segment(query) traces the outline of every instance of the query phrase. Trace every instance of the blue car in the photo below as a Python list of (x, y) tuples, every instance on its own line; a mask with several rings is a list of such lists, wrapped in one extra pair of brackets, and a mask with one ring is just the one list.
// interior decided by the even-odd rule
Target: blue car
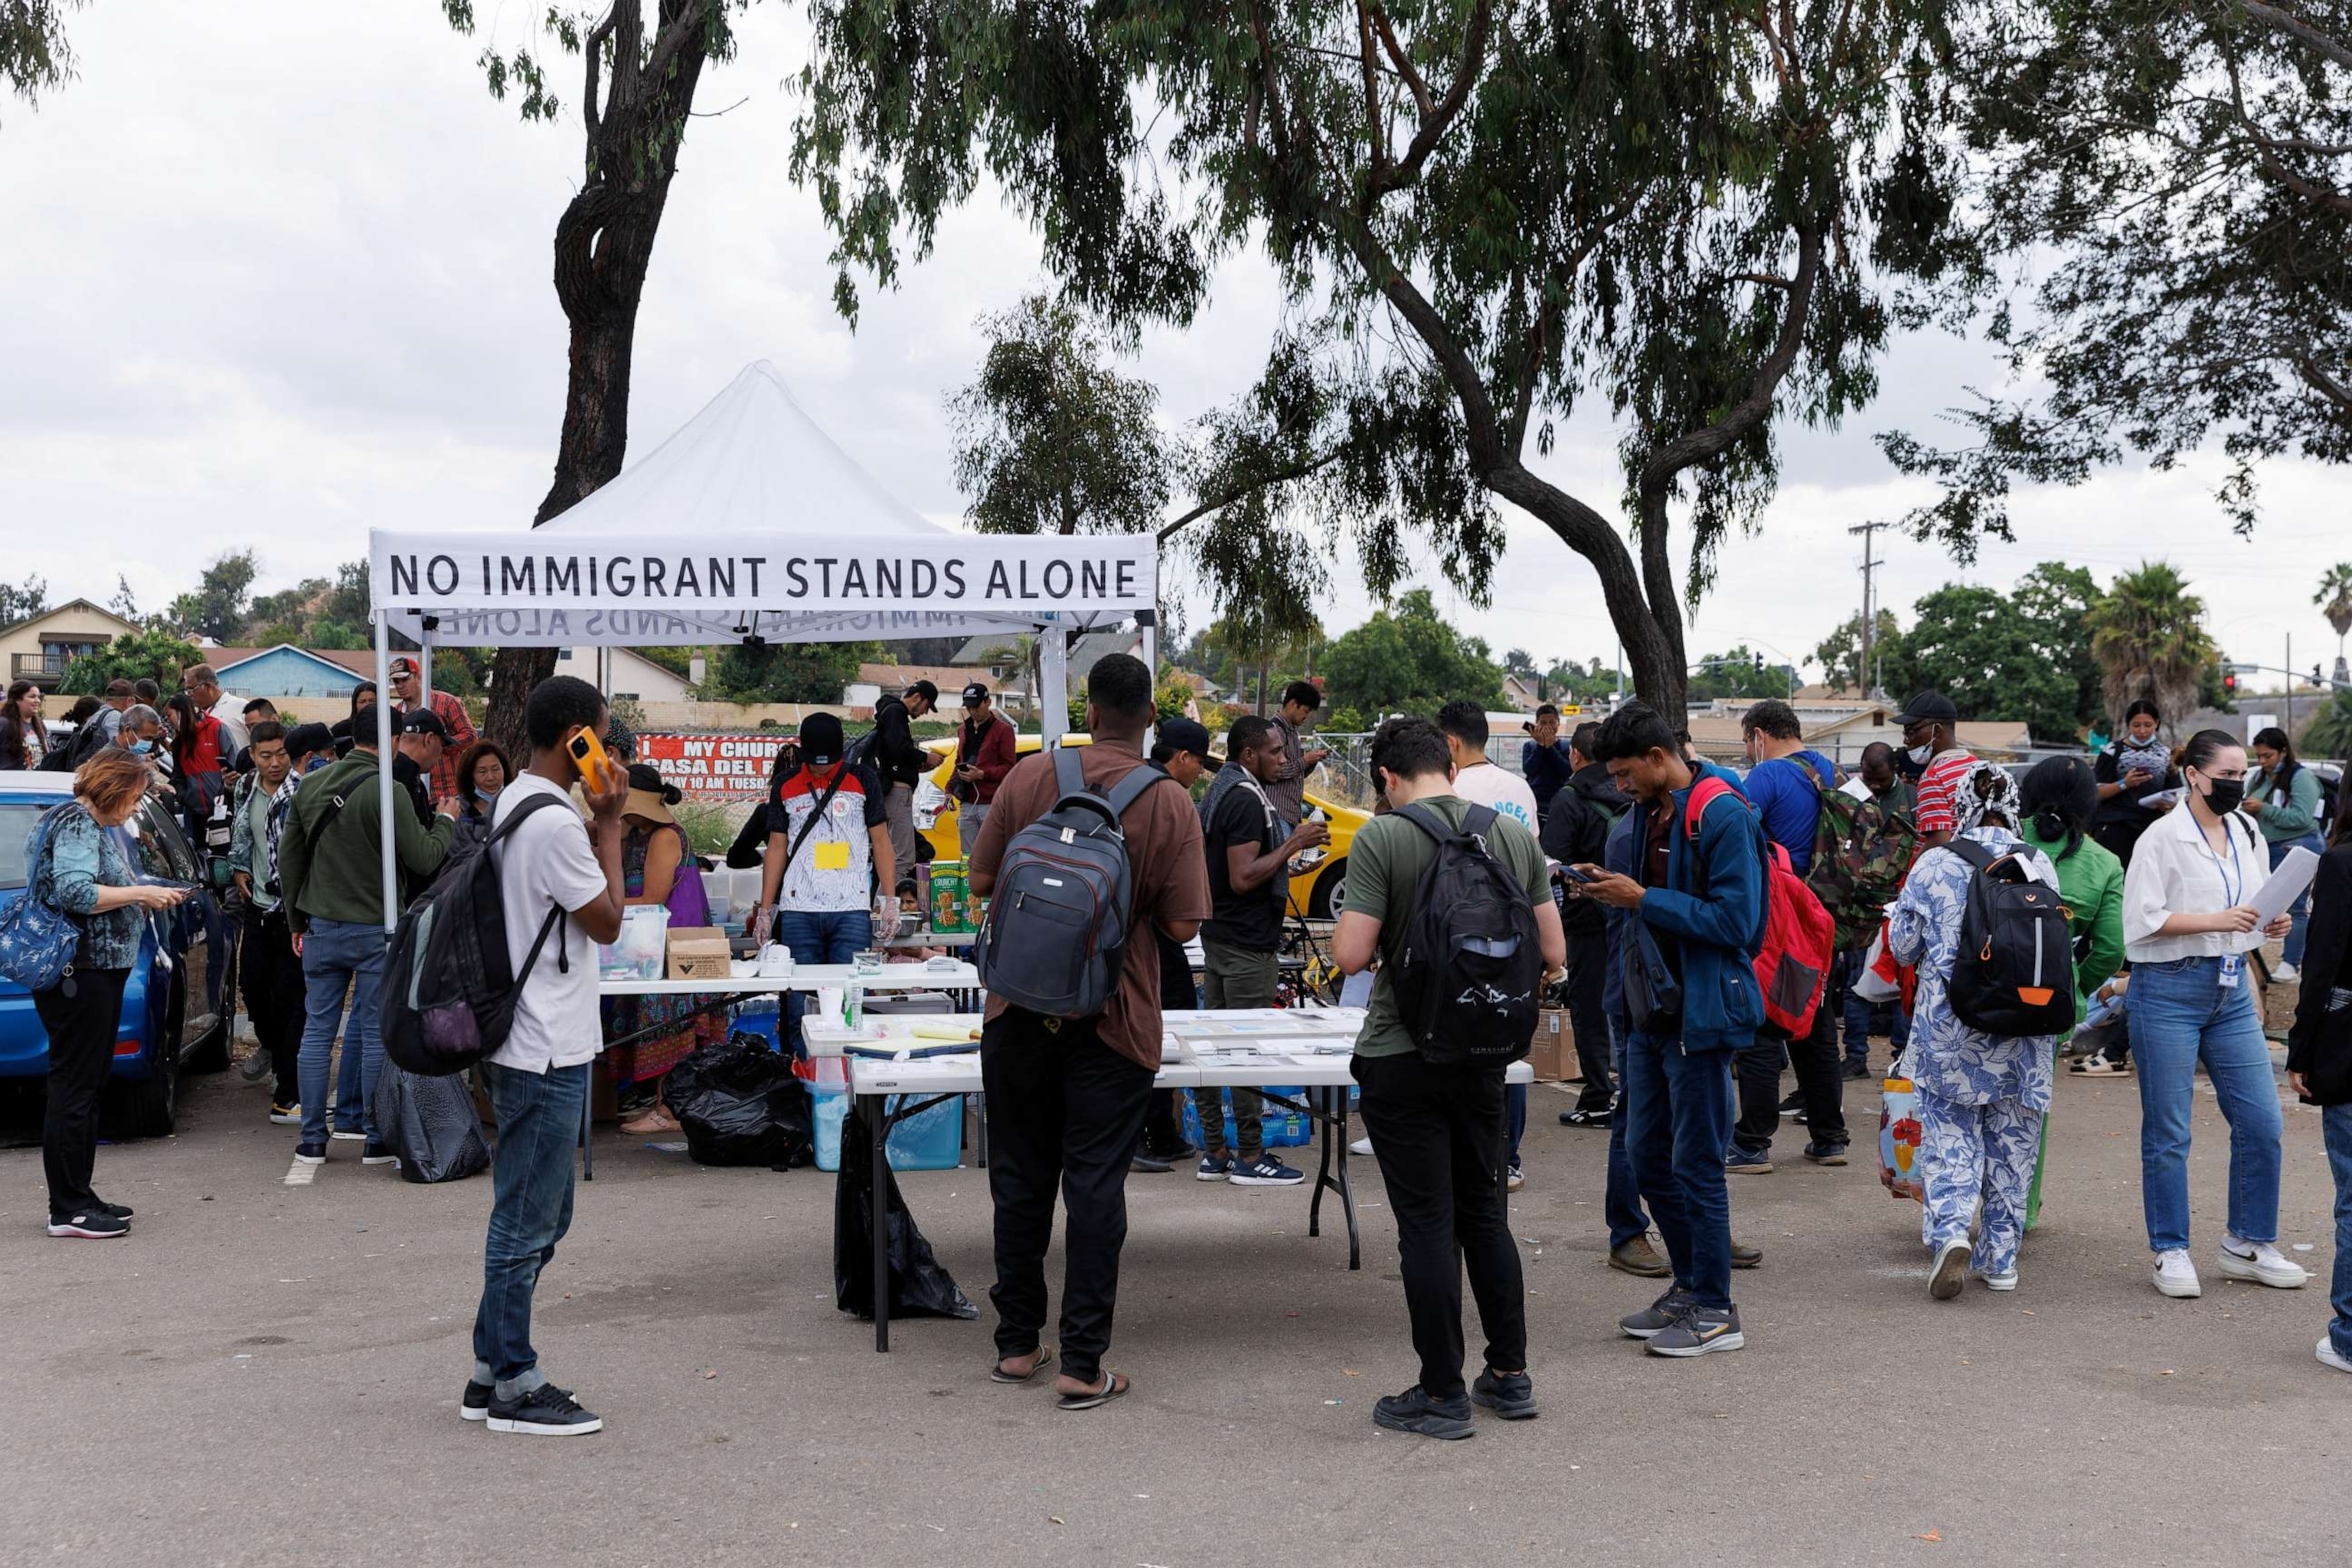
[[(208, 932), (222, 931), (222, 915), (209, 890), (200, 890), (183, 904), (151, 919), (126, 987), (103, 1117), (110, 1137), (161, 1137), (173, 1131), (179, 1073), (226, 1069), (230, 1050), (228, 1008), (211, 972), (216, 956)], [(0, 774), (0, 904), (24, 895), (27, 841), (46, 811), (71, 796), (71, 774), (16, 771)], [(198, 859), (162, 793), (144, 800), (131, 821), (118, 829), (131, 864), (152, 879), (204, 883)], [(48, 1070), (48, 1041), (29, 994), (13, 982), (0, 980), (0, 1079), (43, 1079)]]

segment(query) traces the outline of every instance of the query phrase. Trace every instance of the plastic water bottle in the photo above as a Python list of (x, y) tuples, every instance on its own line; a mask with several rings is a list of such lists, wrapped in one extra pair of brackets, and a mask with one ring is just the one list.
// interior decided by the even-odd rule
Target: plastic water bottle
[[(1288, 861), (1288, 869), (1294, 874), (1302, 874), (1328, 857), (1327, 847), (1318, 846), (1303, 851)], [(1305, 823), (1321, 825), (1328, 822), (1325, 812), (1319, 806), (1312, 810), (1305, 819)]]
[(844, 1026), (855, 1030), (862, 1025), (865, 986), (853, 983), (847, 986), (845, 995), (843, 1019)]

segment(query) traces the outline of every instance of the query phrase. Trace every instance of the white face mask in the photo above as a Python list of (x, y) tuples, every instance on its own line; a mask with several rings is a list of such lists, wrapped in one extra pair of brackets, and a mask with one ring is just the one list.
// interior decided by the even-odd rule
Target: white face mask
[(1934, 747), (1931, 743), (1908, 748), (1906, 754), (1913, 762), (1923, 766), (1931, 762), (1934, 754)]

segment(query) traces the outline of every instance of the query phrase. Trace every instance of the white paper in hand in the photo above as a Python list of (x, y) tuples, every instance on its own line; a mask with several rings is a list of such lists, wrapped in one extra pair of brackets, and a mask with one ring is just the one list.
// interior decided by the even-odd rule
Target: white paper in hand
[(2261, 924), (2265, 926), (2286, 912), (2313, 881), (2320, 858), (2306, 847), (2298, 847), (2289, 851), (2258, 890), (2252, 903), (2260, 917)]

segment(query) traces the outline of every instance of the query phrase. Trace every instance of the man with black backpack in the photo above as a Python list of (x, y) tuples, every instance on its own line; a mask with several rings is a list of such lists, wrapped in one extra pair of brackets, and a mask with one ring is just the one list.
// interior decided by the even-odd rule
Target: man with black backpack
[[(1527, 1361), (1522, 1266), (1507, 1222), (1506, 1068), (1529, 1049), (1540, 983), (1560, 971), (1567, 952), (1540, 847), (1520, 824), (1454, 796), (1447, 737), (1425, 719), (1390, 719), (1375, 733), (1369, 756), (1374, 780), (1391, 809), (1358, 832), (1349, 852), (1348, 900), (1333, 936), (1334, 961), (1350, 975), (1381, 963), (1350, 1070), (1361, 1089), (1361, 1112), (1397, 1222), (1401, 1268), (1421, 1377), (1415, 1386), (1376, 1402), (1376, 1425), (1449, 1440), (1471, 1436), (1474, 1403), (1511, 1420), (1538, 1414)], [(1486, 1339), (1483, 1371), (1465, 1391), (1460, 1283), (1465, 1265)]]
[[(542, 1373), (530, 1331), (535, 1284), (572, 1217), (573, 1163), (601, 1039), (596, 944), (618, 938), (625, 911), (623, 808), (627, 797), (626, 770), (612, 765), (601, 780), (584, 777), (567, 748), (583, 730), (604, 735), (607, 706), (593, 685), (559, 675), (534, 686), (524, 709), (531, 762), (498, 796), (486, 850), (495, 870), (509, 964), (515, 982), (513, 1010), (503, 1041), (481, 1062), (481, 1076), (497, 1120), (492, 1208), (486, 1235), (484, 1286), (473, 1333), (474, 1368), (461, 1400), (460, 1415), (500, 1432), (572, 1436), (601, 1431), (602, 1421)], [(584, 827), (569, 792), (580, 784), (593, 823)]]
[(992, 900), (977, 951), (989, 996), (981, 1049), (989, 1131), (997, 1278), (990, 1297), (998, 1315), (996, 1382), (1020, 1384), (1037, 1377), (1054, 1353), (1041, 1343), (1047, 1300), (1045, 1268), (1057, 1190), (1067, 1208), (1058, 1400), (1063, 1410), (1090, 1409), (1127, 1394), (1130, 1380), (1101, 1364), (1109, 1343), (1126, 1224), (1124, 1184), (1161, 1057), (1160, 975), (1150, 931), (1188, 942), (1212, 910), (1200, 822), (1185, 792), (1144, 759), (1140, 743), (1154, 717), (1150, 670), (1129, 654), (1100, 658), (1087, 676), (1088, 747), (1047, 749), (1019, 762), (1004, 778), (970, 855), (971, 891)]
[[(362, 723), (350, 755), (304, 780), (281, 827), (278, 864), (284, 907), (305, 977), (307, 1018), (298, 1059), (302, 1123), (295, 1159), (305, 1165), (323, 1164), (328, 1157), (331, 1058), (340, 1022), (346, 1053), (360, 1054), (362, 1163), (391, 1164), (397, 1159), (374, 1123), (373, 1102), (383, 1058), (377, 994), (389, 934), (385, 930), (380, 838), (382, 822), (377, 730)], [(428, 879), (448, 856), (455, 825), (444, 816), (425, 825), (398, 798), (392, 815), (396, 868), (410, 878)]]
[(1596, 745), (1615, 783), (1635, 801), (1631, 877), (1589, 864), (1570, 868), (1579, 895), (1634, 914), (1622, 956), (1628, 1023), (1622, 1112), (1638, 1187), (1667, 1247), (1674, 1282), (1652, 1307), (1621, 1320), (1621, 1331), (1660, 1356), (1686, 1357), (1740, 1348), (1745, 1341), (1729, 1287), (1733, 1263), (1724, 1156), (1731, 1124), (1730, 1064), (1736, 1051), (1751, 1045), (1765, 1011), (1752, 966), (1768, 919), (1764, 839), (1756, 815), (1731, 787), (1685, 761), (1673, 728), (1648, 705), (1630, 701), (1603, 723)]

